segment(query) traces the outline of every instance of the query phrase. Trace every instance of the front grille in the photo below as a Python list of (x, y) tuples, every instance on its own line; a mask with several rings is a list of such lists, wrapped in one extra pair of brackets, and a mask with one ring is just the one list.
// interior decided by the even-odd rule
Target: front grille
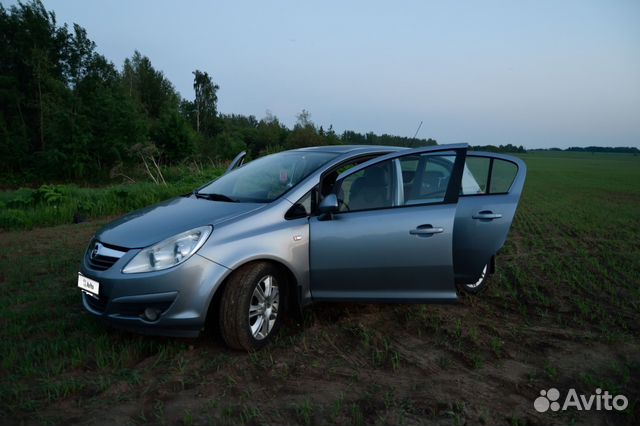
[(119, 258), (100, 255), (96, 255), (93, 257), (89, 256), (88, 262), (90, 267), (95, 270), (102, 271), (109, 269)]
[(88, 295), (86, 294), (82, 294), (85, 299), (85, 300), (89, 306), (93, 310), (101, 313), (105, 311), (107, 303), (107, 300), (103, 297), (96, 298)]
[(92, 241), (87, 250), (86, 256), (88, 265), (91, 269), (99, 271), (105, 271), (115, 264), (128, 250), (127, 249), (104, 244), (95, 240)]

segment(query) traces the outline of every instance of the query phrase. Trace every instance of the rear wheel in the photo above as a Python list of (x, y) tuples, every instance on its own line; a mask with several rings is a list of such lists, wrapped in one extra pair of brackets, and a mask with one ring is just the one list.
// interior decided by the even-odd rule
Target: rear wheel
[(272, 264), (265, 262), (259, 262), (247, 265), (237, 270), (229, 279), (224, 289), (219, 312), (219, 323), (222, 336), (224, 340), (230, 347), (247, 351), (259, 349), (266, 345), (278, 331), (282, 318), (281, 310), (285, 280), (280, 270)]
[(468, 293), (473, 294), (477, 294), (483, 291), (486, 287), (488, 283), (489, 279), (489, 263), (483, 267), (483, 268), (480, 276), (476, 282), (470, 283), (460, 284), (459, 288)]

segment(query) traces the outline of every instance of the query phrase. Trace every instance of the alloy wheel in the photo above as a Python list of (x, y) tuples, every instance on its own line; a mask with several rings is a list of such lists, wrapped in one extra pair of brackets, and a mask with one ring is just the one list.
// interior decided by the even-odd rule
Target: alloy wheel
[(485, 265), (479, 278), (475, 283), (470, 283), (465, 285), (469, 288), (474, 289), (481, 285), (486, 275), (488, 267), (488, 265), (489, 264)]
[(249, 326), (253, 337), (257, 340), (261, 340), (267, 337), (274, 327), (278, 315), (279, 301), (279, 289), (275, 279), (272, 275), (267, 275), (260, 280), (255, 287), (250, 302), (248, 315), (249, 319)]

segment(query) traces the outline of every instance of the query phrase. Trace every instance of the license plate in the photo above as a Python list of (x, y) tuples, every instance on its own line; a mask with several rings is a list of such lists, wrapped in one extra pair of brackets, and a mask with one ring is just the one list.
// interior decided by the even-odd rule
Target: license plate
[(99, 295), (99, 283), (80, 274), (78, 276), (78, 287), (85, 291), (97, 296)]

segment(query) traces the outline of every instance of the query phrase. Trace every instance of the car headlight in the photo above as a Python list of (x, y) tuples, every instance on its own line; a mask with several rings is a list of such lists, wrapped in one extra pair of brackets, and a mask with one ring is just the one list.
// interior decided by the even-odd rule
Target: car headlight
[(144, 249), (131, 259), (122, 272), (127, 274), (132, 273), (138, 273), (162, 270), (175, 266), (185, 261), (196, 252), (206, 241), (212, 231), (212, 226), (203, 226), (189, 231), (178, 234), (152, 246)]

